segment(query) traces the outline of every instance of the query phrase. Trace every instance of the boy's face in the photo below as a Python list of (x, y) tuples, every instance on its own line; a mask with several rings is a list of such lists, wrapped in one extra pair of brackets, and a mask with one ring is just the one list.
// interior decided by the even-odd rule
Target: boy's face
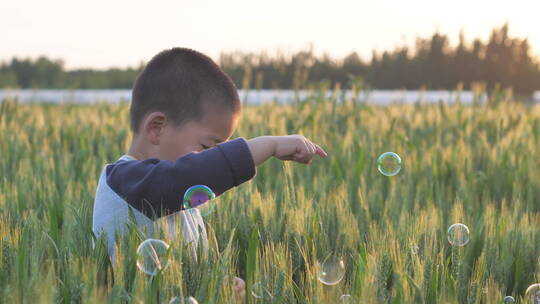
[(170, 123), (167, 123), (164, 128), (160, 137), (159, 144), (159, 158), (174, 161), (181, 156), (193, 152), (199, 152), (203, 150), (214, 146), (217, 144), (228, 140), (236, 128), (238, 121), (240, 115), (229, 110), (221, 111), (214, 109), (209, 109), (200, 121), (191, 120), (177, 127)]

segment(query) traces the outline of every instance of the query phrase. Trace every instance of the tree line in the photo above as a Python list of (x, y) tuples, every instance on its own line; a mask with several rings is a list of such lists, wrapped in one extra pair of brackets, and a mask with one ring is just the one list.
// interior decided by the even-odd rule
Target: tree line
[(7, 63), (0, 64), (0, 88), (44, 88), (67, 89), (102, 89), (131, 88), (134, 79), (140, 71), (142, 67), (121, 69), (119, 68), (113, 68), (105, 70), (83, 69), (79, 69), (66, 71), (64, 68), (64, 62), (59, 59), (50, 59), (44, 56), (41, 56), (34, 60), (27, 58), (25, 59), (13, 58)]
[[(381, 52), (374, 51), (370, 60), (365, 61), (355, 52), (341, 58), (333, 58), (326, 54), (316, 57), (312, 47), (289, 55), (279, 52), (270, 56), (267, 52), (253, 53), (237, 51), (221, 54), (217, 62), (231, 77), (239, 88), (278, 89), (298, 89), (318, 85), (349, 87), (354, 83), (376, 89), (452, 89), (459, 88), (470, 89), (477, 85), (488, 89), (497, 87), (512, 88), (517, 92), (528, 93), (540, 89), (540, 68), (538, 60), (532, 54), (531, 47), (527, 39), (510, 37), (509, 32), (509, 25), (505, 23), (502, 27), (493, 29), (488, 40), (484, 41), (478, 38), (468, 42), (461, 32), (458, 45), (451, 45), (448, 36), (437, 32), (428, 38), (417, 38), (414, 47), (404, 46)], [(13, 58), (9, 61), (0, 64), (0, 87), (21, 88), (109, 89), (118, 88), (130, 88), (136, 76), (145, 65), (131, 68), (99, 70), (87, 69), (65, 70), (63, 61), (40, 57), (34, 60)]]

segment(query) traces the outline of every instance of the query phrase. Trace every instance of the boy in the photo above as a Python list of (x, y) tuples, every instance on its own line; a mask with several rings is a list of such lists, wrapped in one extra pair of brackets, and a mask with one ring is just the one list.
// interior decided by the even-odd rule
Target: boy
[(93, 231), (98, 238), (103, 234), (107, 237), (109, 254), (114, 264), (115, 256), (115, 234), (124, 232), (132, 212), (138, 227), (145, 228), (152, 234), (154, 220), (164, 217), (173, 225), (178, 219), (182, 227), (184, 243), (192, 243), (196, 246), (199, 239), (207, 246), (207, 238), (203, 220), (197, 207), (184, 211), (182, 202), (184, 193), (190, 186), (205, 185), (218, 195), (253, 178), (256, 172), (255, 168), (272, 156), (285, 160), (291, 160), (306, 164), (310, 163), (313, 155), (328, 156), (323, 149), (300, 135), (282, 136), (263, 136), (247, 140), (240, 138), (228, 141), (238, 122), (241, 108), (236, 87), (232, 81), (209, 57), (190, 49), (175, 48), (161, 52), (152, 59), (138, 76), (134, 84), (130, 112), (130, 126), (133, 136), (129, 151), (114, 163), (106, 165), (100, 176), (95, 199), (93, 217)]

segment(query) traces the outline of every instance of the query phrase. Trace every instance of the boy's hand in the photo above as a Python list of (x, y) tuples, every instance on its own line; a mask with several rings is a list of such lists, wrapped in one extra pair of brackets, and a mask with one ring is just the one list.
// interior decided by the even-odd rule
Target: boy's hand
[(316, 154), (322, 157), (326, 157), (327, 153), (318, 145), (310, 141), (301, 135), (289, 135), (287, 136), (263, 136), (251, 139), (247, 141), (250, 150), (255, 164), (257, 166), (272, 156), (282, 160), (290, 160), (299, 162), (308, 165)]
[(290, 160), (305, 164), (310, 164), (312, 159), (316, 154), (322, 157), (326, 157), (327, 153), (318, 145), (310, 141), (301, 135), (290, 135), (286, 136), (278, 136), (274, 137), (276, 144), (274, 155), (277, 158), (283, 160)]
[(234, 277), (230, 276), (226, 275), (223, 280), (223, 284), (227, 285), (232, 288), (234, 296), (235, 296), (236, 303), (240, 304), (245, 302), (246, 293), (245, 286), (246, 285), (244, 280), (238, 277), (234, 276)]
[(245, 281), (242, 279), (238, 277), (234, 277), (233, 282), (233, 289), (237, 304), (238, 303), (244, 303), (245, 295), (246, 295), (245, 286)]

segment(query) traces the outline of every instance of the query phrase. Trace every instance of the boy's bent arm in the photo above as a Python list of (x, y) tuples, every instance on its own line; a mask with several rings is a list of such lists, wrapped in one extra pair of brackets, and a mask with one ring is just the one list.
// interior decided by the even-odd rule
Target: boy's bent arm
[(161, 160), (154, 158), (144, 160), (120, 161), (108, 166), (106, 170), (108, 184), (117, 194), (126, 200), (128, 204), (150, 217), (154, 215), (160, 217), (182, 210), (183, 195), (188, 188), (195, 185), (207, 185), (217, 196), (233, 187), (237, 186), (254, 177), (256, 172), (254, 159), (246, 141), (242, 138), (237, 138), (201, 152), (186, 154), (175, 161)]

